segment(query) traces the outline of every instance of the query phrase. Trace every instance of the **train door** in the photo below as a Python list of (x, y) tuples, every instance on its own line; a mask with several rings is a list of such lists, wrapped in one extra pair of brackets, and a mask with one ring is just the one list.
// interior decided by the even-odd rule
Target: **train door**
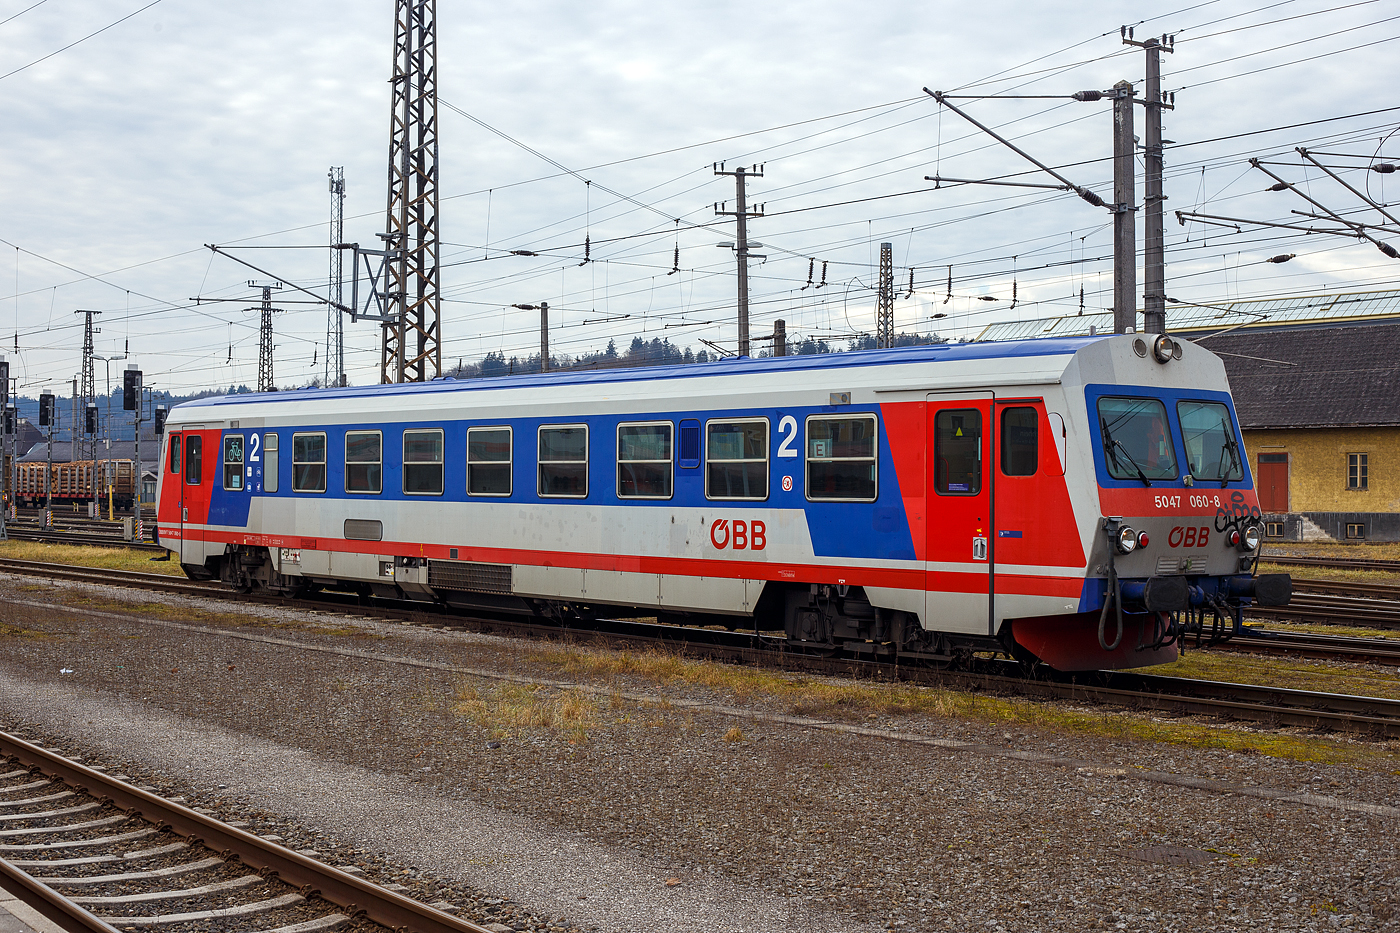
[(202, 434), (211, 433), (216, 440), (218, 432), (187, 431), (184, 436), (183, 469), (183, 481), (181, 485), (180, 517), (181, 529), (181, 553), (182, 563), (203, 564), (205, 559), (204, 531), (196, 527), (206, 524), (209, 504), (209, 488), (212, 470), (206, 462), (206, 439)]
[(928, 511), (926, 557), (926, 625), (940, 630), (982, 634), (990, 633), (992, 622), (992, 573), (994, 565), (993, 513), (992, 428), (993, 395), (989, 392), (927, 395), (928, 439)]

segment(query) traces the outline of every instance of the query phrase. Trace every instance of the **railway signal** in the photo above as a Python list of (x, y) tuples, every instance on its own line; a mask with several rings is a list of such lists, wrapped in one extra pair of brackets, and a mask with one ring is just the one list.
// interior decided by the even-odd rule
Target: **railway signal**
[(168, 414), (166, 406), (162, 404), (156, 406), (153, 413), (154, 427), (154, 433), (158, 436), (163, 436), (167, 414)]
[(96, 403), (90, 402), (85, 406), (84, 432), (89, 435), (94, 435), (98, 433), (98, 409)]
[(127, 411), (136, 411), (138, 407), (138, 402), (141, 385), (142, 373), (139, 369), (130, 368), (123, 373), (123, 409)]
[(40, 396), (39, 421), (40, 426), (52, 428), (56, 420), (55, 397), (50, 391), (46, 390)]

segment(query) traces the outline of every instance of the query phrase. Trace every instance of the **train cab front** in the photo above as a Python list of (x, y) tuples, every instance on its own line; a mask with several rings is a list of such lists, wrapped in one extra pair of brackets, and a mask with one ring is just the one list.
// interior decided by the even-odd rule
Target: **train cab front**
[[(1188, 636), (1220, 641), (1241, 630), (1245, 611), (1252, 606), (1284, 606), (1291, 600), (1292, 582), (1288, 574), (1258, 574), (1263, 521), (1223, 369), (1213, 355), (1190, 344), (1183, 361), (1179, 343), (1162, 335), (1136, 370), (1119, 359), (1119, 372), (1140, 372), (1140, 379), (1114, 384), (1085, 385), (1090, 445), (1094, 455), (1099, 513), (1090, 548), (1084, 590), (1074, 622), (1014, 624), (1015, 641), (1054, 668), (1066, 671), (1146, 666), (1175, 660)], [(1177, 370), (1152, 357), (1163, 343), (1176, 351), (1165, 355)], [(1113, 338), (1113, 342), (1131, 347), (1145, 339)]]

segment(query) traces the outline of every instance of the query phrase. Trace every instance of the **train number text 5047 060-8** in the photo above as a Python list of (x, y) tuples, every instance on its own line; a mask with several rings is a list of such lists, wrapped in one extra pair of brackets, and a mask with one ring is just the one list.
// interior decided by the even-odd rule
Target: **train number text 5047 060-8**
[(1174, 495), (1154, 495), (1155, 506), (1160, 509), (1173, 509), (1182, 507), (1184, 498), (1191, 508), (1220, 508), (1221, 502), (1219, 495), (1193, 495), (1188, 496)]

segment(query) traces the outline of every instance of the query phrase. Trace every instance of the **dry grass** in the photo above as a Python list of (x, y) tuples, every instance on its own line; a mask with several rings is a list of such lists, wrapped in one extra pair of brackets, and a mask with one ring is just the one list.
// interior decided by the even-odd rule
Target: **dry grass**
[(1172, 663), (1142, 669), (1146, 673), (1196, 679), (1235, 682), (1262, 686), (1400, 699), (1400, 680), (1388, 668), (1386, 673), (1374, 672), (1343, 664), (1278, 657), (1256, 657), (1237, 654), (1196, 651)]
[(1316, 543), (1282, 542), (1265, 542), (1265, 557), (1272, 554), (1292, 556), (1333, 557), (1349, 559), (1386, 560), (1400, 560), (1400, 543), (1362, 543), (1352, 544), (1320, 542)]
[[(610, 679), (629, 676), (663, 685), (681, 683), (706, 687), (734, 699), (771, 698), (791, 714), (877, 725), (890, 718), (962, 719), (1002, 727), (1029, 727), (1058, 733), (1216, 749), (1303, 761), (1335, 763), (1394, 771), (1400, 768), (1400, 755), (1385, 746), (1353, 743), (1334, 737), (1289, 732), (1269, 733), (1196, 719), (1178, 721), (1151, 713), (1126, 712), (1121, 709), (1083, 709), (1062, 704), (903, 684), (820, 680), (786, 673), (687, 659), (659, 651), (636, 652), (542, 646), (531, 651), (538, 659), (576, 676), (592, 676)], [(1212, 659), (1202, 653), (1192, 653), (1175, 674), (1220, 679), (1241, 679), (1237, 657)], [(1326, 681), (1332, 690), (1350, 689), (1352, 683), (1338, 679), (1337, 670), (1320, 665), (1293, 664), (1294, 670), (1276, 675), (1315, 688)], [(1267, 681), (1266, 662), (1258, 662), (1256, 680)], [(1234, 676), (1224, 676), (1224, 665), (1231, 665)], [(1358, 675), (1357, 683), (1374, 683)]]
[(1303, 634), (1316, 634), (1400, 641), (1400, 631), (1392, 630), (1380, 630), (1358, 626), (1333, 625), (1322, 623), (1307, 623), (1270, 620), (1266, 622), (1245, 622), (1246, 630), (1254, 629)]
[(1392, 573), (1379, 571), (1277, 564), (1266, 560), (1260, 563), (1259, 569), (1260, 573), (1288, 573), (1297, 581), (1311, 580), (1367, 584), (1400, 585), (1400, 573)]
[(55, 544), (12, 540), (0, 543), (0, 558), (52, 563), (73, 566), (152, 573), (183, 577), (183, 571), (175, 560), (163, 562), (152, 561), (150, 553), (121, 548)]
[(483, 689), (464, 684), (455, 691), (453, 712), (470, 720), (484, 728), (494, 737), (503, 737), (515, 732), (538, 730), (562, 731), (568, 733), (571, 741), (587, 742), (588, 730), (597, 727), (598, 706), (594, 696), (579, 690), (556, 691), (548, 688), (509, 684)]

